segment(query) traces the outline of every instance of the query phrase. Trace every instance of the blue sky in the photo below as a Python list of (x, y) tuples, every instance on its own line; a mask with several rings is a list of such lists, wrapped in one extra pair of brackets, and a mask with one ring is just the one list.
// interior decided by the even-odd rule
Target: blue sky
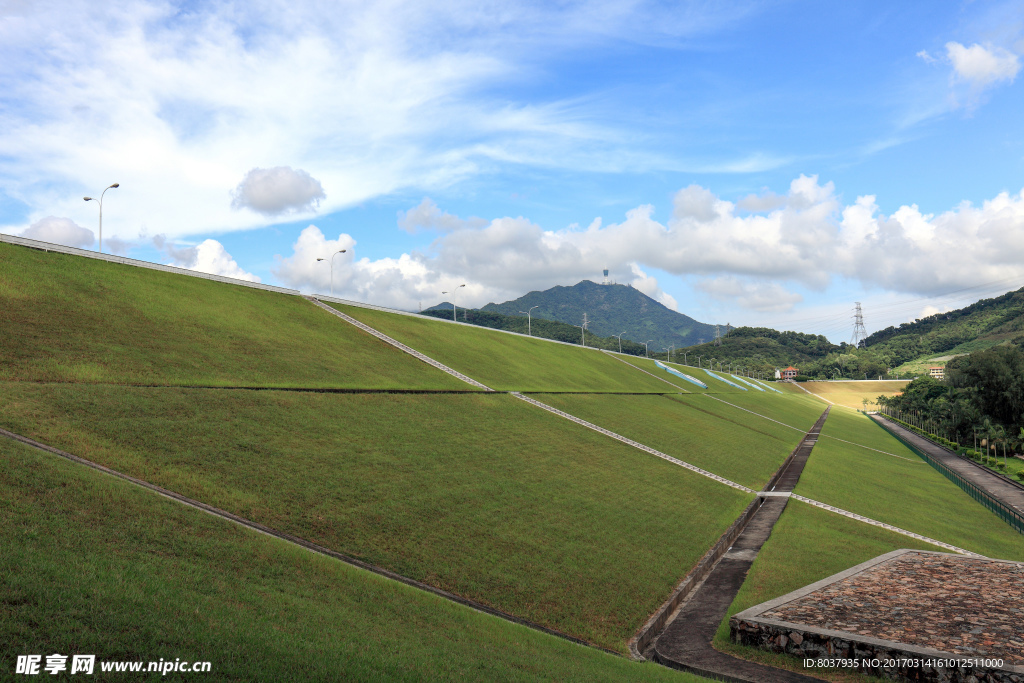
[(315, 259), (346, 248), (335, 260), (333, 288), (341, 296), (414, 310), (445, 299), (440, 293), (465, 282), (458, 304), (477, 306), (612, 271), (612, 276), (703, 322), (773, 326), (850, 339), (853, 301), (862, 301), (869, 331), (1024, 285), (1024, 2), (533, 3), (399, 2), (366, 3), (11, 2), (0, 8), (0, 231), (96, 249), (97, 205), (81, 199), (119, 181), (104, 197), (103, 248), (139, 258), (325, 293), (332, 286), (329, 266)]

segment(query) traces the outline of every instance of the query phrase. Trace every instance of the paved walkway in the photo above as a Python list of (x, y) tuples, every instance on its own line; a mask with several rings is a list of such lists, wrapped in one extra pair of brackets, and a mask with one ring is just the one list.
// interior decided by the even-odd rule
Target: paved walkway
[(880, 415), (876, 414), (871, 417), (904, 440), (925, 453), (956, 473), (964, 479), (1018, 513), (1024, 517), (1024, 488), (1006, 480), (983, 467), (960, 457), (952, 452)]
[[(776, 495), (767, 497), (733, 545), (711, 572), (705, 581), (681, 607), (679, 612), (654, 643), (653, 659), (664, 665), (723, 680), (759, 683), (809, 683), (819, 679), (738, 659), (713, 649), (711, 643), (718, 629), (759, 551), (788, 502), (788, 497)], [(790, 461), (768, 493), (790, 493), (795, 486), (819, 435), (828, 413), (827, 408), (798, 447)]]

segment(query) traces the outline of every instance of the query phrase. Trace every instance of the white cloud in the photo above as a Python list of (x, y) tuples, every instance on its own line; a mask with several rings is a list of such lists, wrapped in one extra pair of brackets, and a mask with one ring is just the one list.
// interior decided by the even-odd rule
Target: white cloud
[(930, 55), (930, 53), (925, 50), (922, 50), (918, 52), (917, 51), (916, 56), (920, 58), (924, 61), (929, 64), (933, 64), (937, 62), (935, 58)]
[(947, 57), (953, 65), (955, 78), (965, 81), (978, 88), (984, 88), (1002, 81), (1013, 81), (1020, 69), (1020, 64), (1018, 56), (1000, 47), (986, 47), (976, 44), (968, 47), (956, 42), (946, 42)]
[[(460, 291), (460, 305), (476, 306), (515, 298), (528, 291), (601, 278), (601, 270), (608, 267), (614, 280), (629, 283), (673, 309), (677, 304), (644, 269), (649, 268), (684, 277), (705, 276), (698, 288), (714, 299), (762, 312), (786, 312), (802, 300), (795, 286), (823, 290), (835, 277), (859, 282), (867, 288), (929, 296), (1006, 278), (1024, 278), (1024, 190), (1018, 195), (1003, 193), (977, 207), (967, 202), (938, 215), (924, 214), (916, 205), (902, 206), (890, 215), (880, 214), (875, 196), (864, 196), (845, 206), (839, 200), (831, 183), (820, 183), (815, 175), (794, 178), (779, 207), (765, 214), (738, 214), (738, 206), (697, 185), (677, 192), (672, 216), (665, 224), (653, 219), (654, 207), (641, 206), (629, 211), (622, 222), (606, 224), (597, 218), (588, 226), (548, 231), (525, 218), (500, 217), (479, 228), (466, 222), (438, 236), (428, 249), (374, 261), (356, 258), (354, 240), (346, 234), (330, 241), (313, 225), (304, 230), (289, 256), (280, 260), (275, 275), (291, 286), (328, 292), (330, 272), (327, 265), (315, 261), (343, 248), (349, 252), (336, 258), (334, 284), (337, 294), (414, 310), (421, 301), (430, 306), (442, 298), (440, 292), (465, 282), (468, 288)], [(451, 215), (452, 226), (462, 219)]]
[(413, 234), (421, 230), (432, 230), (442, 232), (449, 232), (463, 228), (477, 228), (485, 226), (487, 221), (480, 218), (461, 219), (457, 216), (441, 211), (434, 201), (425, 197), (419, 205), (408, 211), (398, 213), (398, 226), (407, 232)]
[(31, 239), (54, 243), (78, 248), (92, 247), (96, 241), (94, 232), (78, 225), (70, 219), (61, 217), (49, 216), (35, 222), (22, 232), (21, 236)]
[(796, 304), (803, 301), (803, 296), (798, 293), (789, 291), (777, 283), (757, 282), (745, 281), (733, 276), (721, 276), (700, 281), (696, 287), (719, 301), (736, 303), (746, 309), (768, 313), (783, 313), (791, 311)]
[(272, 216), (287, 213), (295, 213), (315, 210), (325, 195), (322, 185), (306, 171), (285, 166), (269, 168), (253, 168), (248, 172), (232, 194), (232, 207), (238, 209), (247, 208), (262, 214)]
[(260, 278), (242, 269), (225, 249), (221, 243), (212, 239), (208, 239), (195, 246), (187, 247), (177, 247), (162, 236), (153, 237), (153, 244), (171, 259), (171, 265), (196, 271), (253, 282), (260, 282)]

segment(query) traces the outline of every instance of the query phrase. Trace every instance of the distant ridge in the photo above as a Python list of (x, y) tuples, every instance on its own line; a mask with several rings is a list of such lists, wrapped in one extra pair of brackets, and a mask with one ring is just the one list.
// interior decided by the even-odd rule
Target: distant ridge
[(683, 314), (673, 311), (631, 286), (615, 284), (604, 285), (585, 280), (573, 286), (557, 286), (548, 290), (531, 292), (517, 299), (499, 304), (489, 303), (482, 307), (481, 311), (517, 316), (535, 306), (532, 317), (580, 325), (585, 312), (589, 321), (588, 331), (600, 336), (606, 337), (624, 333), (622, 337), (641, 344), (648, 340), (653, 340), (650, 345), (651, 352), (673, 345), (677, 348), (713, 340), (716, 327), (695, 320)]

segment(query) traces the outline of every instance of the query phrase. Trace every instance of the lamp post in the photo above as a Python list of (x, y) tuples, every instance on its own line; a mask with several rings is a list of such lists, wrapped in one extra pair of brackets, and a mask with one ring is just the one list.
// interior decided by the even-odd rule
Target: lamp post
[(645, 350), (645, 357), (649, 357), (648, 346), (649, 342), (654, 340), (648, 340), (644, 342)]
[[(467, 285), (462, 284), (451, 291), (453, 302), (452, 300), (453, 308), (453, 321), (457, 321), (457, 315), (455, 301), (455, 297), (457, 290)], [(442, 294), (448, 294), (448, 291), (443, 291)]]
[(619, 353), (622, 353), (621, 348), (621, 336), (626, 333), (625, 332), (625, 331), (617, 335), (612, 335), (617, 337), (619, 344)]
[(688, 365), (687, 360), (687, 356), (688, 352), (684, 351), (684, 365)]
[[(535, 305), (525, 312), (528, 316), (528, 336), (532, 336), (531, 313), (534, 308), (539, 307), (539, 305)], [(524, 313), (522, 310), (520, 313)]]
[(698, 367), (702, 368), (701, 359), (702, 359), (702, 355), (697, 355), (698, 361)]
[[(333, 289), (333, 261), (334, 257), (338, 254), (346, 253), (347, 251), (346, 249), (342, 249), (332, 254), (331, 261), (330, 266), (331, 264), (331, 295), (334, 296)], [(326, 258), (317, 258), (317, 261), (324, 261)]]
[(87, 196), (83, 197), (84, 201), (98, 201), (99, 207), (99, 252), (102, 253), (102, 207), (103, 197), (107, 190), (117, 188), (119, 187), (119, 183), (114, 183), (103, 190), (99, 199), (99, 200)]

